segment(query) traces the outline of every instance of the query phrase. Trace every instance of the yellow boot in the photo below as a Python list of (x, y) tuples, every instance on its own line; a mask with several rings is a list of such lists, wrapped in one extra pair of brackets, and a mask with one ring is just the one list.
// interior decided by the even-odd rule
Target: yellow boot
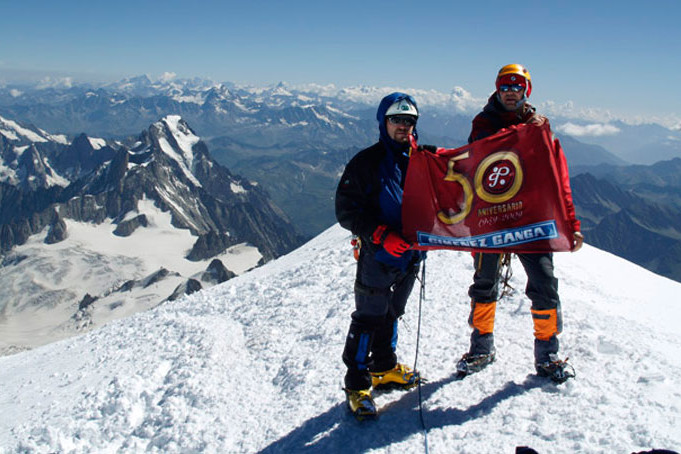
[(344, 389), (346, 395), (348, 407), (357, 419), (361, 420), (375, 418), (377, 415), (377, 411), (375, 403), (371, 395), (371, 389), (361, 390), (354, 390)]
[(383, 372), (371, 372), (373, 389), (409, 389), (415, 387), (421, 379), (418, 371), (412, 371), (412, 369), (405, 365), (398, 362), (394, 368)]

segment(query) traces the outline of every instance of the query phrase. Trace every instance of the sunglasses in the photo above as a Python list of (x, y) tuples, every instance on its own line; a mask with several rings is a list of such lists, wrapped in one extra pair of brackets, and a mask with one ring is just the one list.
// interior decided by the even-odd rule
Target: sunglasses
[(510, 91), (515, 92), (521, 92), (524, 88), (522, 85), (518, 84), (513, 84), (511, 85), (505, 84), (499, 86), (499, 91), (502, 92), (506, 92)]
[(415, 126), (417, 122), (416, 118), (412, 116), (391, 116), (387, 118), (389, 122), (394, 125), (398, 125)]

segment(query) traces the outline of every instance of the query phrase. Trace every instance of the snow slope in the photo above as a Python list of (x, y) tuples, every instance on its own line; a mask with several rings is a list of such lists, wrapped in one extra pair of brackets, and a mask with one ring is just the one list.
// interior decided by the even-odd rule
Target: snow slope
[[(248, 452), (276, 453), (309, 452), (425, 452), (424, 433), (419, 422), (419, 391), (384, 394), (376, 398), (383, 411), (379, 421), (358, 423), (346, 411), (341, 390), (344, 368), (340, 357), (353, 303), (354, 262), (347, 232), (336, 225), (293, 253), (210, 289), (109, 324), (87, 334), (0, 359), (0, 452)], [(469, 254), (449, 251), (429, 252), (417, 366), (428, 379), (421, 389), (429, 453), (513, 453), (515, 446), (528, 445), (543, 453), (626, 453), (654, 448), (678, 449), (681, 444), (681, 335), (678, 330), (681, 312), (677, 299), (681, 285), (587, 245), (577, 254), (556, 254), (565, 323), (561, 350), (576, 368), (577, 378), (558, 386), (535, 376), (532, 364), (532, 327), (528, 300), (519, 291), (498, 304), (496, 331), (498, 360), (491, 368), (458, 382), (453, 379), (455, 362), (468, 346), (468, 291), (473, 262)], [(399, 351), (404, 362), (413, 363), (418, 330), (418, 292), (414, 291), (401, 327)], [(512, 286), (521, 290), (525, 283), (522, 268), (515, 259)]]

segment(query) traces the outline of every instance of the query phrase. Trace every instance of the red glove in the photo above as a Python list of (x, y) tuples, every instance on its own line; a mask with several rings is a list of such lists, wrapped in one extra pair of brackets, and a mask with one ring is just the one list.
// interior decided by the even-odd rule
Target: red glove
[(412, 246), (407, 242), (398, 234), (396, 232), (390, 231), (386, 225), (379, 225), (372, 235), (371, 239), (374, 244), (381, 244), (388, 253), (395, 257), (399, 257)]
[(383, 244), (384, 249), (390, 254), (395, 257), (401, 257), (406, 251), (410, 249), (411, 245), (404, 240), (400, 235), (394, 232), (389, 232), (384, 241)]

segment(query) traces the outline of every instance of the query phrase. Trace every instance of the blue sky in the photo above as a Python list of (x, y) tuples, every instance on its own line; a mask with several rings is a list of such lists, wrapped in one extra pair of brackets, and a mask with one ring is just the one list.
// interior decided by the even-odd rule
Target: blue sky
[(560, 6), (552, 1), (503, 2), (499, 1), (409, 1), (238, 1), (69, 1), (0, 0), (0, 82), (36, 74), (70, 75), (77, 79), (116, 79), (145, 73), (155, 78), (168, 71), (180, 77), (207, 77), (215, 80), (262, 85), (280, 82), (411, 87), (447, 92), (459, 85), (480, 98), (492, 92), (495, 73), (505, 63), (520, 62), (530, 70), (534, 84), (533, 101), (573, 102), (581, 108), (602, 108), (621, 115), (681, 116), (681, 96), (676, 85), (681, 78), (681, 26), (681, 4), (678, 0), (641, 2), (573, 1)]

